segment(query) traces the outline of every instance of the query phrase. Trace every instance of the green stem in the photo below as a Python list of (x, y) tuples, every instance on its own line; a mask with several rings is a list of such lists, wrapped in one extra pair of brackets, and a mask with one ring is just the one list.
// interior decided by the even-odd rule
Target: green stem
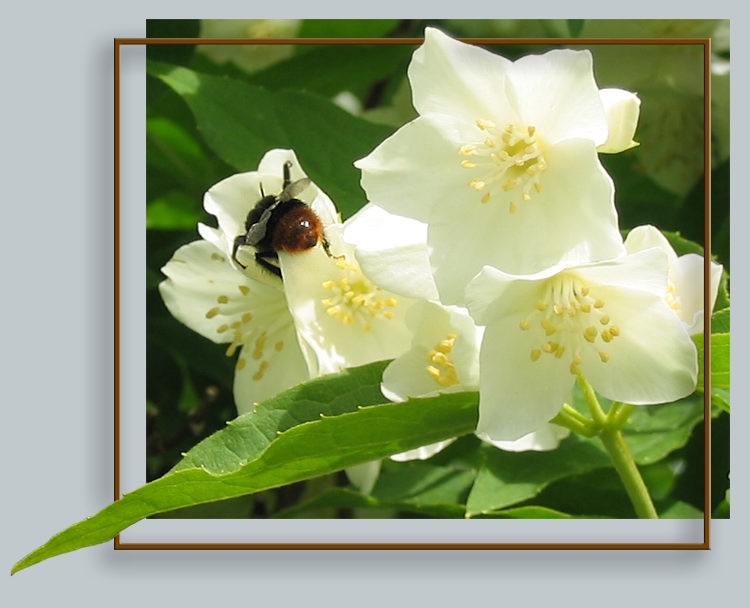
[(550, 422), (569, 429), (571, 431), (586, 437), (593, 437), (597, 435), (599, 429), (594, 425), (593, 421), (587, 418), (575, 410), (567, 404), (564, 404), (563, 409)]
[(604, 428), (599, 436), (607, 451), (632, 503), (639, 518), (657, 519), (658, 515), (656, 511), (647, 488), (639, 472), (620, 430), (611, 428)]
[(635, 410), (635, 406), (625, 404), (621, 404), (621, 408), (613, 414), (612, 412), (609, 413), (610, 419), (614, 428), (620, 429), (624, 428), (631, 413)]
[(618, 403), (613, 404), (608, 415), (603, 411), (594, 390), (584, 377), (579, 375), (578, 382), (594, 422), (601, 429), (598, 434), (622, 482), (639, 518), (656, 519), (658, 516), (647, 488), (621, 432), (634, 408), (629, 405)]
[(594, 421), (603, 427), (607, 422), (607, 416), (600, 405), (593, 388), (583, 376), (579, 375), (577, 379), (590, 412)]

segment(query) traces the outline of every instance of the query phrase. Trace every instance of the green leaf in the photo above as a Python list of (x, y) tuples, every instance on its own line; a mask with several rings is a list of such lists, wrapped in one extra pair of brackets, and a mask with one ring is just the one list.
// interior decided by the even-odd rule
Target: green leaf
[(578, 37), (583, 29), (586, 20), (580, 19), (567, 19), (568, 28), (572, 37)]
[(202, 209), (196, 205), (196, 200), (191, 196), (181, 191), (172, 191), (149, 202), (146, 211), (146, 228), (154, 230), (181, 230), (193, 229), (205, 217)]
[(652, 464), (659, 461), (672, 452), (682, 447), (688, 442), (693, 428), (703, 420), (704, 407), (702, 394), (697, 393), (673, 403), (649, 406), (649, 405), (637, 407), (630, 417), (623, 433), (634, 459), (638, 465)]
[(676, 501), (672, 504), (660, 512), (660, 518), (665, 519), (702, 519), (703, 515), (702, 511), (687, 503), (680, 501)]
[(124, 496), (95, 515), (63, 531), (14, 565), (14, 572), (56, 555), (107, 541), (127, 527), (144, 518), (180, 508), (246, 495), (299, 481), (473, 431), (476, 427), (478, 397), (477, 393), (458, 393), (397, 403), (360, 406), (373, 400), (385, 362), (380, 362), (314, 380), (295, 387), (261, 404), (256, 412), (241, 417), (191, 450), (182, 462), (164, 476)]
[[(715, 388), (729, 390), (730, 386), (730, 333), (716, 333), (711, 335), (710, 340), (710, 349), (711, 374), (710, 381), (712, 390)], [(700, 391), (704, 385), (704, 334), (698, 334), (692, 337), (698, 351), (699, 368), (698, 381), (698, 387)]]
[[(472, 516), (487, 514), (530, 499), (538, 495), (550, 484), (561, 479), (570, 478), (597, 469), (611, 467), (610, 461), (603, 447), (597, 438), (589, 439), (571, 436), (560, 444), (557, 449), (549, 452), (529, 452), (515, 453), (485, 448), (485, 462), (479, 471), (474, 485), (467, 501), (467, 515)], [(674, 403), (636, 408), (623, 431), (626, 442), (637, 464), (644, 465), (658, 462), (674, 451), (684, 446), (690, 438), (693, 428), (703, 420), (703, 403), (701, 395), (696, 394)], [(612, 468), (611, 475), (617, 476)]]
[(518, 519), (570, 519), (572, 516), (557, 510), (538, 506), (525, 506), (520, 507), (491, 512), (481, 516), (481, 518)]
[(421, 510), (425, 508), (439, 505), (455, 507), (454, 516), (463, 517), (466, 498), (474, 481), (475, 471), (444, 466), (436, 466), (427, 462), (403, 462), (389, 470), (382, 472), (372, 493), (381, 503), (397, 508)]
[(306, 172), (333, 200), (344, 216), (351, 215), (367, 201), (359, 184), (360, 176), (352, 162), (366, 155), (392, 132), (391, 128), (355, 118), (326, 99), (312, 94), (293, 91), (271, 91), (234, 79), (198, 73), (184, 68), (148, 62), (147, 73), (160, 79), (173, 89), (186, 101), (207, 144), (226, 162), (241, 171), (255, 170), (261, 157), (272, 148), (289, 148), (294, 150)]
[(719, 388), (713, 388), (712, 386), (711, 392), (712, 404), (719, 408), (721, 410), (729, 414), (730, 412), (730, 392), (727, 390)]
[[(288, 89), (291, 85), (296, 89), (329, 97), (333, 97), (344, 91), (348, 91), (363, 97), (367, 94), (374, 83), (399, 71), (399, 78), (406, 71), (406, 67), (416, 45), (394, 45), (355, 45), (347, 46), (345, 51), (338, 45), (317, 47), (309, 51), (273, 65), (266, 69), (251, 76), (248, 82), (274, 90)], [(341, 61), (342, 52), (346, 53), (346, 61)]]
[(730, 333), (730, 308), (726, 308), (716, 313), (711, 317), (711, 333)]
[(372, 509), (381, 507), (380, 503), (374, 498), (349, 488), (337, 487), (330, 487), (310, 498), (281, 511), (274, 513), (272, 518), (290, 518), (305, 517), (310, 518), (315, 517), (311, 512), (326, 512), (331, 510), (352, 509)]
[(571, 436), (560, 444), (556, 450), (549, 452), (507, 452), (494, 448), (485, 448), (485, 463), (480, 469), (467, 501), (467, 516), (471, 517), (496, 511), (536, 496), (553, 481), (590, 470), (608, 466), (609, 461), (602, 447), (590, 441)]
[(346, 38), (381, 37), (393, 31), (399, 25), (399, 20), (383, 19), (307, 19), (303, 22), (297, 37), (302, 38), (328, 38), (339, 37)]

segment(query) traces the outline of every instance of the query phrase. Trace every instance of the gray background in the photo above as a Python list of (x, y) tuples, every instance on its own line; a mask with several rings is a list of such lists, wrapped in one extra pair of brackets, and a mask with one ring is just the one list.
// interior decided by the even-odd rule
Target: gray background
[[(747, 573), (743, 548), (747, 539), (747, 443), (741, 434), (749, 422), (742, 398), (747, 396), (746, 354), (736, 347), (733, 358), (732, 481), (733, 519), (712, 524), (712, 551), (348, 552), (259, 552), (113, 551), (110, 543), (55, 558), (10, 577), (10, 568), (18, 559), (62, 529), (108, 505), (112, 499), (113, 287), (112, 136), (113, 37), (143, 37), (146, 18), (311, 17), (644, 17), (732, 17), (728, 2), (714, 1), (707, 16), (704, 3), (683, 3), (657, 11), (651, 2), (628, 2), (628, 13), (607, 11), (595, 2), (565, 2), (565, 8), (507, 9), (495, 4), (457, 6), (380, 1), (370, 13), (352, 3), (315, 2), (298, 9), (293, 1), (255, 7), (226, 1), (162, 3), (133, 0), (120, 4), (75, 1), (49, 7), (19, 4), (5, 17), (1, 70), (3, 234), (0, 239), (3, 287), (2, 424), (3, 483), (0, 548), (0, 605), (16, 607), (62, 605), (73, 599), (78, 606), (175, 605), (190, 607), (209, 603), (341, 605), (442, 605), (487, 604), (648, 606), (671, 597), (685, 607), (724, 601)], [(747, 197), (738, 176), (733, 182), (733, 309), (744, 310), (747, 304), (746, 272), (737, 262), (747, 245), (738, 244), (738, 228), (747, 224)], [(746, 163), (747, 152), (739, 148), (749, 125), (737, 109), (750, 107), (743, 72), (733, 73), (733, 149), (735, 165)], [(746, 20), (732, 19), (734, 65), (747, 60)], [(735, 313), (732, 320), (735, 334), (746, 335), (747, 323)]]

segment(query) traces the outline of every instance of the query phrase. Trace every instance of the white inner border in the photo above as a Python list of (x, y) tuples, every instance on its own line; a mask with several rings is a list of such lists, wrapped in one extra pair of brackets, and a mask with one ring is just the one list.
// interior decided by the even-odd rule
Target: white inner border
[[(234, 544), (261, 543), (572, 543), (703, 543), (703, 520), (467, 520), (200, 520), (180, 519), (176, 520), (146, 520), (137, 523), (120, 533), (120, 544), (136, 543), (157, 544), (227, 543)], [(145, 45), (120, 45), (120, 142), (121, 146), (120, 253), (121, 308), (120, 329), (121, 366), (120, 373), (120, 480), (122, 492), (127, 493), (145, 484), (146, 465), (145, 399), (146, 391), (146, 321), (144, 296), (146, 259), (145, 222)]]

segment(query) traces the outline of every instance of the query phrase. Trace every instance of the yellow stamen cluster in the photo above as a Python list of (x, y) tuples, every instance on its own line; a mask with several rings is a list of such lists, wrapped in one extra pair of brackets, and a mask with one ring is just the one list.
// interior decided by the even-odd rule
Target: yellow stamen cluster
[[(231, 317), (236, 319), (230, 323), (222, 323), (216, 329), (216, 333), (229, 335), (229, 345), (225, 351), (225, 355), (232, 358), (240, 347), (246, 346), (236, 363), (236, 371), (244, 369), (248, 364), (248, 358), (257, 362), (257, 371), (251, 376), (255, 380), (260, 380), (264, 375), (270, 363), (264, 359), (268, 346), (267, 342), (268, 338), (266, 331), (257, 334), (258, 328), (252, 324), (253, 314), (247, 310), (237, 318), (238, 312), (247, 308), (246, 297), (250, 295), (250, 288), (245, 285), (238, 285), (238, 294), (233, 295), (221, 294), (216, 299), (217, 305), (208, 310), (205, 314), (206, 319), (211, 319), (221, 316)], [(278, 352), (284, 348), (283, 341), (278, 341), (271, 347)]]
[(451, 356), (450, 357), (457, 335), (454, 333), (449, 333), (444, 339), (437, 343), (433, 349), (429, 351), (427, 359), (429, 364), (426, 368), (427, 374), (442, 387), (446, 387), (457, 384), (459, 382), (455, 366)]
[(666, 296), (664, 298), (667, 304), (677, 313), (679, 313), (681, 309), (681, 300), (679, 296), (680, 295), (676, 295), (676, 289), (674, 283), (669, 279), (668, 283)]
[(613, 323), (606, 311), (606, 302), (591, 295), (591, 289), (575, 276), (563, 274), (550, 278), (546, 283), (539, 300), (534, 304), (532, 312), (519, 323), (519, 330), (526, 332), (532, 332), (537, 343), (530, 351), (529, 355), (532, 361), (536, 362), (546, 355), (551, 355), (558, 359), (568, 361), (570, 374), (580, 375), (584, 349), (594, 349), (600, 361), (606, 364), (610, 359), (610, 353), (605, 347), (621, 334), (619, 326)]
[(336, 280), (327, 280), (321, 285), (332, 294), (321, 300), (327, 314), (338, 320), (345, 325), (357, 325), (366, 333), (372, 329), (372, 320), (377, 319), (390, 319), (395, 315), (393, 310), (398, 304), (396, 299), (384, 292), (365, 277), (357, 266), (349, 263), (343, 257), (336, 260), (336, 265), (340, 271), (339, 276)]
[(541, 175), (547, 168), (541, 144), (534, 126), (523, 127), (509, 124), (502, 128), (497, 127), (492, 121), (481, 119), (476, 121), (476, 125), (483, 133), (483, 140), (479, 143), (466, 144), (459, 149), (459, 155), (467, 157), (460, 162), (462, 167), (475, 170), (476, 176), (468, 182), (469, 187), (483, 193), (480, 199), (482, 203), (487, 203), (498, 188), (505, 192), (517, 192), (518, 198), (509, 200), (508, 210), (511, 215), (517, 212), (519, 203), (530, 201), (533, 195), (542, 191)]

